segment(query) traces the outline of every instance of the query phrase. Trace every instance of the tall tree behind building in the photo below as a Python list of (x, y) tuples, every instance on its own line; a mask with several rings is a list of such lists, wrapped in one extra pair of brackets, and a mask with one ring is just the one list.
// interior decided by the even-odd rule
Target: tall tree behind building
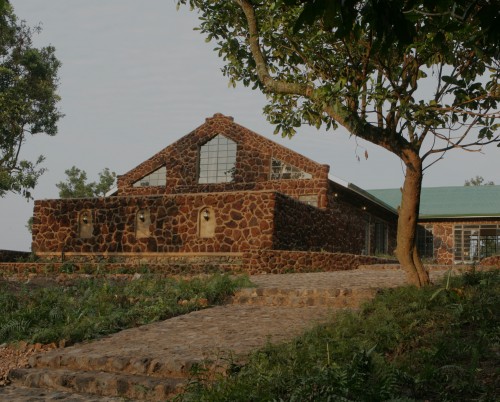
[(21, 151), (24, 144), (32, 135), (45, 134), (52, 136), (57, 133), (57, 122), (62, 116), (56, 105), (60, 99), (56, 92), (58, 80), (57, 75), (60, 63), (55, 56), (55, 50), (52, 46), (33, 48), (32, 37), (41, 31), (39, 27), (31, 28), (16, 17), (8, 1), (0, 0), (0, 198), (8, 192), (18, 193), (27, 198), (31, 198), (31, 191), (45, 170), (41, 165), (45, 157), (39, 156), (35, 161), (23, 160)]

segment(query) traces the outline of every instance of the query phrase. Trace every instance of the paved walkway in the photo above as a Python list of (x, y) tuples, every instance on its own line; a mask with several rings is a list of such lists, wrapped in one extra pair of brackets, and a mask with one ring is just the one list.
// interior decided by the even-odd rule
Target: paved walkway
[[(115, 401), (113, 397), (122, 396), (135, 400), (164, 400), (178, 391), (186, 381), (194, 365), (204, 365), (212, 370), (222, 370), (230, 358), (238, 359), (270, 342), (279, 342), (292, 338), (318, 322), (325, 321), (339, 308), (357, 307), (361, 301), (369, 299), (380, 289), (402, 285), (405, 281), (404, 273), (398, 270), (365, 270), (335, 272), (255, 276), (250, 279), (256, 284), (256, 288), (244, 289), (235, 296), (229, 304), (199, 311), (160, 322), (127, 330), (93, 342), (80, 344), (34, 356), (30, 362), (31, 368), (14, 370), (11, 374), (13, 385), (0, 389), (0, 400), (19, 401)], [(435, 271), (434, 278), (444, 273)]]

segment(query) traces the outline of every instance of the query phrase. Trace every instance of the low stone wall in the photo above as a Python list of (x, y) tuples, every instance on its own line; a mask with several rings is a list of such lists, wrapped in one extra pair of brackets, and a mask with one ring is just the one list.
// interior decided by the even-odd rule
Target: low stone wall
[(93, 274), (101, 272), (112, 273), (123, 273), (146, 272), (167, 275), (191, 275), (216, 272), (255, 275), (260, 274), (279, 274), (297, 272), (322, 272), (357, 269), (360, 264), (391, 263), (392, 261), (375, 257), (337, 253), (270, 250), (256, 250), (242, 253), (224, 253), (183, 255), (174, 253), (170, 254), (153, 254), (129, 253), (100, 255), (84, 254), (79, 255), (75, 254), (65, 256), (66, 260), (63, 262), (54, 255), (51, 262), (49, 258), (42, 262), (20, 263), (0, 263), (0, 274), (25, 273), (51, 274), (56, 273), (74, 273)]
[(206, 265), (204, 264), (157, 264), (153, 263), (145, 265), (126, 263), (94, 263), (68, 262), (62, 263), (0, 263), (0, 276), (15, 274), (40, 274), (45, 275), (62, 274), (122, 274), (145, 273), (159, 274), (163, 276), (187, 276), (203, 274), (228, 273), (243, 274), (244, 272), (239, 269), (239, 265), (233, 264)]
[(397, 262), (370, 256), (366, 256), (342, 253), (317, 252), (297, 251), (269, 250), (257, 250), (244, 253), (243, 260), (244, 270), (251, 275), (255, 274), (264, 273), (281, 274), (295, 272), (324, 272), (356, 269), (361, 265), (383, 263), (388, 264)]
[(27, 258), (32, 254), (29, 252), (18, 251), (8, 250), (0, 250), (0, 262), (13, 262), (17, 261), (22, 258)]
[(480, 261), (480, 265), (485, 266), (492, 266), (499, 267), (500, 269), (500, 255), (495, 255), (497, 256), (493, 256), (485, 258)]

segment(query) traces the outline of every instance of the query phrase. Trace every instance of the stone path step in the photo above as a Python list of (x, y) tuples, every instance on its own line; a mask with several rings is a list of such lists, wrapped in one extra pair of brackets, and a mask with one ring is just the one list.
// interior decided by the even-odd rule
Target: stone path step
[[(190, 369), (198, 364), (210, 370), (224, 371), (231, 361), (237, 361), (252, 351), (264, 346), (268, 342), (279, 342), (300, 334), (315, 323), (326, 320), (332, 313), (332, 309), (317, 307), (293, 308), (239, 305), (225, 305), (195, 312), (160, 322), (122, 331), (109, 337), (92, 342), (79, 344), (63, 349), (57, 349), (31, 358), (31, 368), (12, 371), (13, 386), (43, 387), (59, 391), (68, 390), (91, 393), (98, 392), (104, 396), (120, 396), (141, 400), (140, 394), (130, 397), (127, 390), (144, 387), (144, 378), (149, 377), (154, 384), (165, 382), (186, 382), (190, 375)], [(164, 394), (152, 392), (144, 400), (165, 400)], [(122, 389), (113, 377), (126, 378), (127, 386)], [(89, 388), (82, 388), (77, 384), (90, 383)], [(9, 399), (21, 402), (31, 399)], [(84, 373), (78, 378), (76, 372)], [(0, 400), (2, 400), (2, 391), (0, 387)]]
[(362, 302), (372, 299), (376, 294), (378, 290), (375, 288), (365, 288), (351, 289), (347, 288), (325, 289), (304, 289), (256, 288), (254, 289), (243, 289), (237, 292), (230, 300), (233, 304), (268, 306), (297, 307), (316, 306), (342, 308), (358, 308)]
[(72, 392), (57, 391), (41, 388), (33, 388), (21, 386), (14, 386), (13, 385), (6, 387), (0, 387), (0, 401), (5, 402), (75, 402), (124, 402), (124, 398), (120, 397), (108, 397), (96, 395), (84, 394), (79, 394)]
[(20, 385), (32, 388), (43, 388), (74, 393), (118, 397), (136, 400), (149, 400), (160, 401), (165, 400), (179, 392), (180, 388), (185, 381), (180, 379), (158, 378), (143, 376), (92, 371), (73, 371), (61, 369), (45, 368), (31, 368), (27, 369), (15, 369), (10, 372), (10, 378), (14, 385)]
[[(250, 278), (256, 287), (240, 291), (233, 299), (233, 304), (206, 309), (160, 322), (126, 330), (99, 340), (52, 351), (33, 357), (30, 362), (32, 368), (15, 370), (10, 375), (16, 385), (0, 388), (0, 401), (27, 402), (56, 399), (60, 396), (66, 401), (96, 400), (78, 393), (91, 393), (100, 395), (98, 400), (113, 401), (117, 395), (135, 400), (165, 400), (165, 395), (176, 390), (180, 383), (188, 379), (192, 368), (198, 365), (216, 371), (223, 371), (231, 361), (241, 361), (249, 353), (270, 343), (276, 343), (291, 339), (317, 323), (326, 321), (339, 308), (358, 307), (361, 302), (374, 296), (380, 289), (405, 284), (405, 274), (399, 270), (356, 270), (335, 272), (254, 276)], [(52, 388), (50, 392), (36, 387)], [(143, 393), (148, 389), (154, 390), (148, 393)]]

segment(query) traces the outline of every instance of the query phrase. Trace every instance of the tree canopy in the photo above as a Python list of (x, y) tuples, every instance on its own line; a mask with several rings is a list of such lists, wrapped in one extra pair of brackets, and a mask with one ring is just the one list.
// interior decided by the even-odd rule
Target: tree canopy
[(87, 182), (87, 173), (84, 171), (74, 166), (64, 171), (67, 177), (65, 182), (60, 182), (55, 185), (59, 190), (59, 196), (62, 198), (87, 198), (103, 196), (113, 187), (116, 177), (116, 173), (111, 171), (107, 168), (103, 169), (99, 174), (99, 182)]
[(464, 186), (473, 186), (490, 185), (494, 185), (496, 184), (492, 181), (489, 181), (485, 182), (485, 179), (481, 176), (476, 175), (476, 176), (464, 182)]
[(497, 1), (465, 2), (445, 0), (434, 2), (426, 0), (360, 0), (348, 2), (333, 1), (267, 0), (258, 2), (247, 0), (220, 1), (206, 0), (178, 0), (178, 4), (189, 4), (200, 12), (200, 31), (217, 44), (215, 49), (225, 62), (222, 70), (233, 85), (239, 82), (265, 93), (268, 101), (263, 109), (269, 121), (276, 125), (275, 132), (292, 137), (303, 123), (329, 129), (342, 125), (351, 134), (386, 149), (399, 157), (406, 168), (398, 224), (397, 256), (412, 282), (418, 285), (428, 283), (429, 277), (421, 263), (416, 246), (416, 231), (423, 171), (455, 148), (478, 151), (485, 145), (500, 141), (498, 103), (500, 96), (499, 75), (499, 42), (491, 39), (497, 35), (499, 5)]
[(58, 79), (57, 74), (60, 64), (55, 55), (55, 47), (49, 46), (38, 49), (33, 47), (32, 38), (41, 29), (28, 27), (24, 21), (19, 21), (8, 1), (0, 0), (0, 197), (10, 191), (21, 194), (27, 198), (31, 197), (30, 190), (34, 188), (38, 179), (45, 169), (39, 166), (44, 159), (42, 155), (35, 161), (24, 160), (21, 156), (21, 148), (29, 136), (44, 133), (53, 137), (57, 132), (57, 122), (62, 115), (56, 106), (60, 99), (56, 92)]

